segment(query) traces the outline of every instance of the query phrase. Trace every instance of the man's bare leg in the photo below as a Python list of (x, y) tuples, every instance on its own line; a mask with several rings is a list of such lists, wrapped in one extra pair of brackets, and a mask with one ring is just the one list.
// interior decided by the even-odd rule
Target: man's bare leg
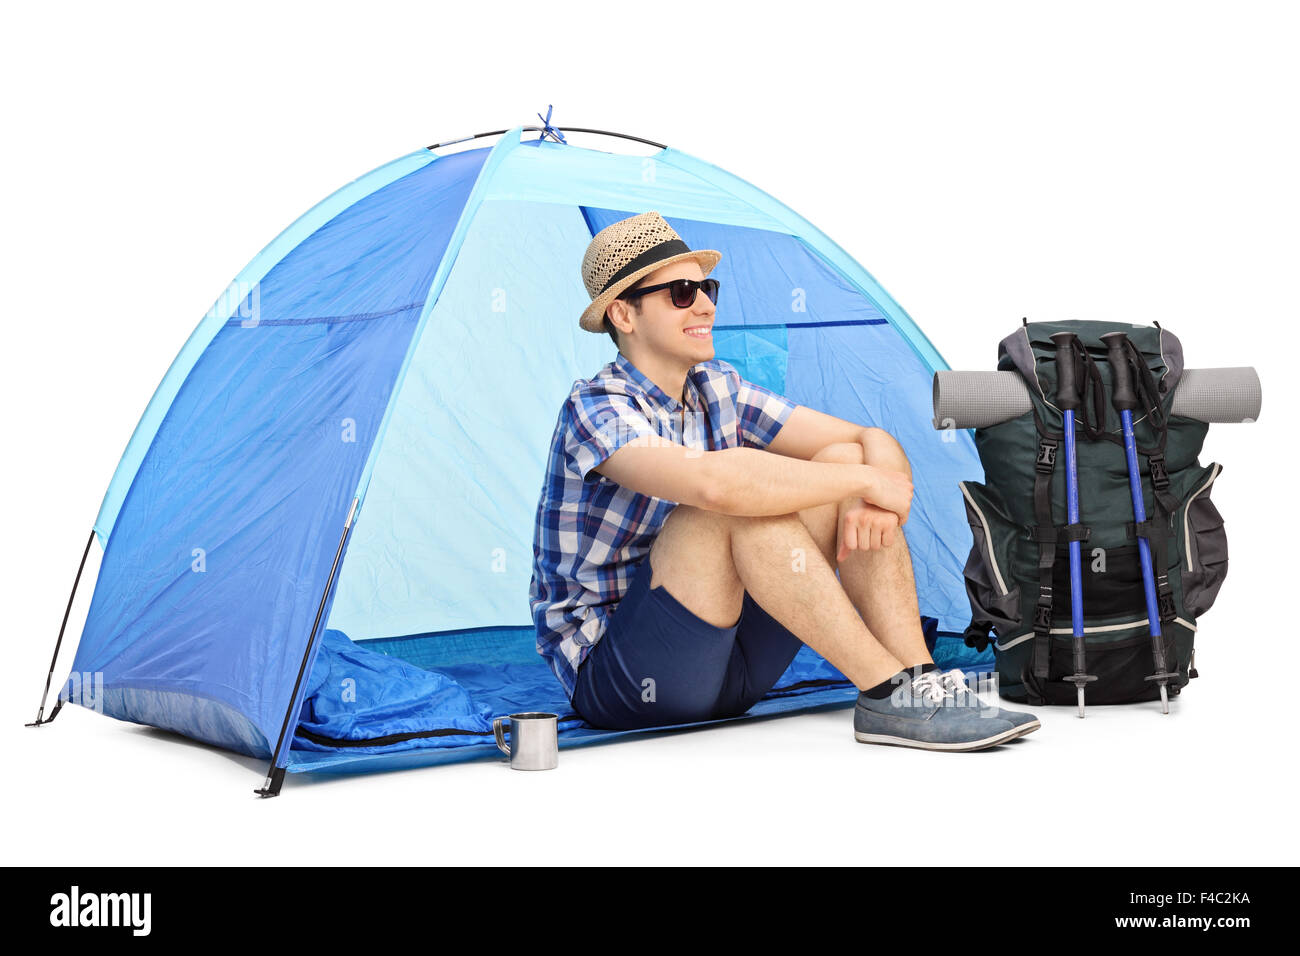
[(745, 590), (778, 622), (820, 653), (860, 689), (876, 686), (903, 670), (903, 664), (878, 641), (846, 593), (822, 549), (798, 515), (736, 517), (679, 504), (670, 515), (651, 549), (652, 587), (666, 586), (675, 599), (702, 619), (716, 626), (731, 626), (738, 620)]
[[(714, 626), (730, 626), (738, 621), (746, 590), (775, 619), (832, 663), (861, 691), (881, 685), (903, 670), (931, 660), (923, 641), (908, 549), (897, 530), (893, 544), (881, 550), (851, 552), (840, 565), (842, 584), (834, 569), (841, 502), (776, 517), (734, 517), (681, 505), (673, 510), (651, 549), (651, 588), (666, 586), (677, 601)], [(980, 750), (1039, 728), (1033, 715), (980, 704), (977, 711), (941, 708), (927, 713), (935, 718), (898, 724), (891, 697), (879, 700), (860, 699), (854, 717), (855, 738), (860, 742), (897, 744), (944, 750)], [(891, 463), (887, 442), (874, 463), (906, 470), (905, 457)], [(818, 455), (823, 460), (852, 451), (832, 445)], [(876, 637), (874, 627), (890, 638), (892, 648)], [(862, 604), (861, 614), (848, 594), (850, 589)], [(872, 459), (875, 449), (868, 447), (864, 456)]]
[[(876, 550), (853, 550), (838, 565), (841, 585), (871, 631), (885, 648), (908, 669), (931, 662), (932, 658), (925, 644), (911, 559), (902, 529), (898, 529), (892, 546)], [(910, 474), (910, 467), (898, 443), (884, 432), (874, 431), (864, 460), (864, 449), (862, 443), (843, 443), (829, 446), (814, 456), (814, 460), (847, 463), (865, 463)], [(840, 513), (849, 501), (827, 504), (799, 512), (799, 517), (809, 529), (829, 564), (835, 568)]]

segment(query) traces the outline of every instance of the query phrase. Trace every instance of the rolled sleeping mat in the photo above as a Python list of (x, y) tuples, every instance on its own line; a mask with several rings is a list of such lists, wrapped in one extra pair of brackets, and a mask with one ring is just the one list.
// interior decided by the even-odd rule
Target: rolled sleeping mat
[(1210, 423), (1248, 423), (1258, 420), (1262, 404), (1262, 386), (1254, 367), (1235, 368), (1186, 369), (1175, 393), (1171, 414)]
[[(989, 427), (1029, 413), (1033, 408), (1027, 384), (1016, 371), (939, 371), (934, 375), (933, 388), (934, 429)], [(1234, 368), (1184, 369), (1174, 397), (1171, 414), (1210, 423), (1243, 423), (1257, 420), (1262, 406), (1262, 386), (1253, 367)]]

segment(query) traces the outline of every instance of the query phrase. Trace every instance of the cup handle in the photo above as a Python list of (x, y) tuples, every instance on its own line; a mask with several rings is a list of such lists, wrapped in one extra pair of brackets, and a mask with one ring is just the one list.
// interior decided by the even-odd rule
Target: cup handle
[(508, 718), (501, 717), (493, 719), (493, 726), (496, 743), (498, 747), (505, 755), (510, 756), (510, 748), (505, 742), (503, 722)]

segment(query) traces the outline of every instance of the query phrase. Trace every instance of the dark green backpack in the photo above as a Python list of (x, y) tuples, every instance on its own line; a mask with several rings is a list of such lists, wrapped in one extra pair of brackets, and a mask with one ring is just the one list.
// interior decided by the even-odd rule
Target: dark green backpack
[(1088, 672), (1099, 678), (1087, 687), (1088, 703), (1119, 703), (1159, 699), (1155, 683), (1144, 679), (1153, 672), (1153, 656), (1120, 420), (1111, 403), (1111, 375), (1102, 334), (1122, 330), (1134, 345), (1142, 404), (1133, 417), (1167, 659), (1179, 677), (1168, 684), (1173, 696), (1195, 675), (1193, 650), (1197, 619), (1210, 608), (1227, 572), (1226, 533), (1209, 492), (1222, 466), (1197, 462), (1208, 424), (1169, 414), (1183, 368), (1181, 344), (1167, 329), (1098, 322), (1028, 323), (1000, 343), (998, 369), (1017, 371), (1028, 384), (1033, 412), (975, 432), (975, 440), (986, 481), (960, 483), (974, 542), (964, 573), (973, 618), (965, 642), (983, 650), (994, 632), (1000, 695), (1035, 705), (1076, 703), (1076, 686), (1062, 678), (1074, 673), (1066, 521), (1063, 415), (1053, 402), (1056, 392), (1056, 350), (1050, 335), (1064, 331), (1075, 332), (1081, 346), (1075, 367), (1083, 388), (1083, 406), (1075, 413), (1080, 525), (1071, 535), (1081, 540), (1084, 622)]

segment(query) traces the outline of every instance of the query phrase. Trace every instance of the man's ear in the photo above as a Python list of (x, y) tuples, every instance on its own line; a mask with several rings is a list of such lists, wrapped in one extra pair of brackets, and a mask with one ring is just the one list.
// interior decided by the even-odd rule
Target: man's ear
[(628, 300), (614, 299), (607, 308), (606, 315), (620, 334), (630, 333), (633, 329), (632, 310)]

